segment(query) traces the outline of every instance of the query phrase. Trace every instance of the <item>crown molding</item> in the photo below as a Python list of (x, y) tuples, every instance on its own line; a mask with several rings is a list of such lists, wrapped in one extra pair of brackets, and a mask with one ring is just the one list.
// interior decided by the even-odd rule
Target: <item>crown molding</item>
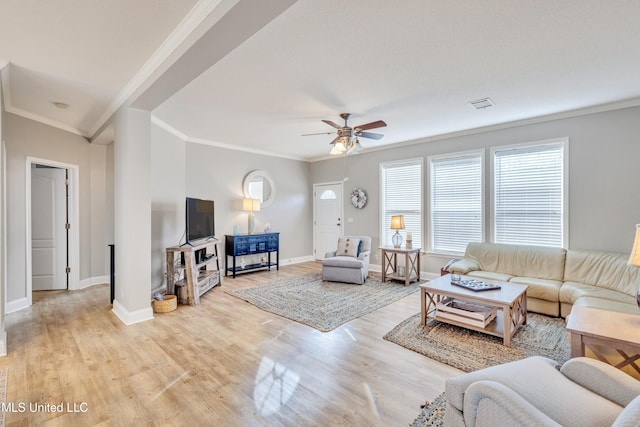
[(2, 89), (1, 93), (2, 97), (2, 101), (5, 111), (7, 108), (7, 106), (11, 104), (10, 101), (9, 76), (9, 62), (3, 62), (0, 66), (0, 85)]
[(152, 114), (151, 117), (151, 123), (161, 128), (185, 142), (200, 144), (236, 151), (262, 155), (273, 157), (306, 162), (309, 160), (296, 156), (282, 154), (269, 151), (245, 147), (199, 138), (190, 137)]
[[(109, 119), (121, 106), (125, 104), (136, 91), (145, 84), (162, 65), (189, 37), (207, 17), (224, 0), (200, 0), (190, 11), (175, 29), (171, 33), (149, 59), (127, 84), (124, 88), (109, 105), (88, 133), (93, 136)], [(235, 3), (240, 0), (235, 0)]]
[[(498, 124), (457, 131), (406, 141), (389, 144), (385, 146), (366, 148), (363, 153), (382, 151), (431, 142), (472, 135), (535, 124), (605, 112), (640, 106), (640, 97), (635, 98), (571, 110), (530, 118), (517, 120)], [(344, 156), (336, 156), (324, 155), (306, 160), (312, 163), (325, 160), (336, 159), (342, 158)]]
[(5, 62), (4, 65), (0, 62), (0, 76), (2, 84), (2, 93), (4, 108), (6, 112), (13, 114), (63, 130), (83, 137), (88, 138), (88, 133), (82, 130), (39, 115), (13, 106), (11, 98), (10, 73), (10, 67), (8, 62)]

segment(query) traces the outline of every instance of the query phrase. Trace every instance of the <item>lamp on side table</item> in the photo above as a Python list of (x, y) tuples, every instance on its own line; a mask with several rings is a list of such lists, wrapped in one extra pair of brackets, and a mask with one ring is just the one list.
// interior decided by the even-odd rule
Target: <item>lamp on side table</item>
[(402, 244), (403, 239), (398, 230), (405, 228), (404, 219), (403, 215), (395, 215), (391, 217), (391, 223), (390, 228), (397, 231), (395, 233), (392, 237), (392, 243), (395, 248), (400, 248)]

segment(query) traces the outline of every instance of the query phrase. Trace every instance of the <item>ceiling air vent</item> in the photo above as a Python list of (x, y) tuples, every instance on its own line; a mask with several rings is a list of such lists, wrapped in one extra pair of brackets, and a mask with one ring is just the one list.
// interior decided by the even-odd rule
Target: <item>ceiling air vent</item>
[(478, 100), (472, 101), (468, 103), (470, 106), (478, 110), (483, 110), (490, 107), (493, 107), (494, 105), (493, 101), (489, 98), (484, 98)]

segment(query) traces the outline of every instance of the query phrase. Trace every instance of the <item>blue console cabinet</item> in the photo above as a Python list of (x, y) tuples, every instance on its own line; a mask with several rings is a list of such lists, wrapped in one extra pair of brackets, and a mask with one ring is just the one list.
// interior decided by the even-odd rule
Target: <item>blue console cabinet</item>
[[(279, 271), (279, 233), (258, 233), (254, 234), (225, 235), (225, 275), (232, 274), (235, 279), (237, 273), (241, 273), (263, 269), (269, 269), (274, 265)], [(239, 265), (236, 258), (255, 254), (266, 254), (266, 260), (246, 265)], [(272, 253), (275, 253), (275, 262), (272, 261)], [(229, 261), (229, 257), (233, 257), (230, 265)]]

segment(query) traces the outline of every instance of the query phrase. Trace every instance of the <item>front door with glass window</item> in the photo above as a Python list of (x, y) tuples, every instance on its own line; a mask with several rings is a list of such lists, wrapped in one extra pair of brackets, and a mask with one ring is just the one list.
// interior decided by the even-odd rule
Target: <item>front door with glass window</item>
[(332, 184), (318, 184), (314, 185), (314, 255), (316, 260), (324, 259), (325, 253), (336, 250), (338, 238), (342, 236), (343, 225), (343, 187), (342, 183), (334, 183)]

